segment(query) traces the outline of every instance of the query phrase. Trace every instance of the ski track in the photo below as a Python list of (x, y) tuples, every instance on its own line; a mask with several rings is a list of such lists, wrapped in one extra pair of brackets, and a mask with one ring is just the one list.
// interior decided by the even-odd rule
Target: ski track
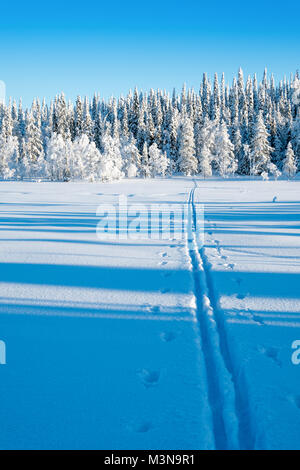
[(234, 375), (228, 351), (224, 325), (218, 314), (217, 304), (212, 283), (209, 274), (209, 267), (203, 247), (198, 246), (196, 234), (196, 220), (195, 192), (198, 184), (194, 181), (195, 187), (189, 192), (188, 209), (188, 222), (187, 249), (190, 259), (193, 272), (197, 314), (198, 322), (207, 377), (208, 393), (213, 419), (213, 428), (216, 449), (232, 449), (251, 448), (250, 437), (246, 442), (245, 433), (246, 424), (249, 420), (245, 413), (245, 404), (241, 397), (245, 396), (243, 391), (239, 389), (237, 380)]

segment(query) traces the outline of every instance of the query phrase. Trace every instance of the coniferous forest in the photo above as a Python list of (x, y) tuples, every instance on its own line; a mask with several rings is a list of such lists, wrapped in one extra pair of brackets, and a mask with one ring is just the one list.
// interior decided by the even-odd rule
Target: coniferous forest
[(276, 84), (274, 78), (265, 71), (261, 83), (255, 77), (244, 78), (241, 68), (230, 87), (226, 82), (223, 74), (220, 81), (216, 73), (212, 82), (204, 73), (199, 91), (183, 88), (179, 95), (174, 91), (172, 95), (160, 90), (145, 93), (136, 89), (125, 97), (113, 98), (106, 101), (96, 94), (92, 99), (77, 97), (76, 103), (68, 102), (62, 93), (49, 103), (35, 99), (29, 109), (24, 109), (21, 102), (10, 100), (7, 105), (0, 104), (0, 178), (5, 179), (48, 179), (54, 181), (84, 180), (89, 181), (105, 181), (127, 177), (152, 177), (176, 174), (226, 177), (230, 175), (259, 175), (263, 178), (285, 176), (291, 179), (300, 169), (300, 81), (298, 73)]

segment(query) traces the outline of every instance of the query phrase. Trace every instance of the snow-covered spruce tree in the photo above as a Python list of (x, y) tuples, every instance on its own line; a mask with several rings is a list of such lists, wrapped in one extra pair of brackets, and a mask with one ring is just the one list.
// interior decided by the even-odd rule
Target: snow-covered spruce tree
[(158, 147), (156, 143), (153, 143), (149, 148), (149, 160), (148, 158), (149, 163), (150, 173), (152, 177), (161, 176), (165, 176), (166, 173), (168, 168), (168, 159), (165, 152), (164, 154)]
[(93, 136), (93, 123), (90, 112), (89, 107), (89, 102), (87, 97), (85, 97), (83, 107), (82, 126), (82, 133), (86, 135), (87, 136), (89, 140), (91, 140)]
[(263, 172), (269, 172), (271, 161), (271, 153), (273, 149), (269, 144), (269, 136), (268, 132), (264, 123), (262, 111), (260, 111), (255, 122), (253, 130), (253, 136), (251, 144), (250, 167), (250, 175), (259, 175)]
[(102, 140), (102, 145), (103, 151), (100, 155), (99, 168), (99, 172), (100, 178), (104, 181), (109, 181), (122, 178), (124, 174), (122, 170), (123, 162), (120, 150), (120, 140), (111, 136), (109, 125), (108, 128), (104, 134)]
[(13, 172), (13, 173), (10, 177), (16, 180), (17, 180), (21, 179), (20, 168), (20, 161), (19, 144), (18, 139), (16, 136), (12, 136), (7, 139), (6, 145), (6, 149), (8, 161), (8, 165), (11, 172)]
[(242, 166), (243, 170), (243, 174), (250, 175), (251, 163), (251, 148), (249, 144), (244, 144), (243, 147), (243, 161)]
[(84, 124), (83, 121), (83, 107), (82, 100), (80, 96), (77, 96), (75, 108), (74, 123), (74, 137), (78, 137), (82, 135), (83, 131)]
[(238, 170), (240, 174), (246, 174), (246, 169), (244, 165), (244, 157), (243, 152), (242, 137), (238, 120), (236, 118), (235, 121), (232, 127), (231, 132), (231, 140), (233, 144), (234, 148), (234, 152), (236, 159), (238, 163)]
[(5, 180), (16, 176), (16, 168), (18, 168), (18, 142), (16, 137), (10, 136), (6, 138), (1, 134), (0, 137), (0, 178)]
[[(12, 136), (18, 138), (19, 154), (15, 160), (18, 167), (14, 177), (41, 177), (44, 173), (40, 169), (44, 162), (43, 156), (37, 164), (39, 148), (43, 147), (44, 155), (47, 151), (47, 144), (53, 133), (61, 136), (65, 142), (73, 141), (83, 134), (87, 134), (90, 142), (94, 142), (101, 155), (101, 160), (104, 155), (103, 141), (105, 134), (110, 133), (120, 151), (124, 142), (129, 142), (136, 138), (136, 146), (142, 156), (145, 142), (148, 148), (155, 142), (159, 150), (166, 152), (170, 163), (168, 169), (170, 173), (181, 172), (185, 174), (193, 174), (198, 171), (210, 175), (210, 164), (213, 172), (219, 172), (219, 166), (216, 145), (220, 122), (225, 122), (233, 144), (235, 156), (239, 162), (238, 172), (243, 174), (268, 172), (277, 177), (278, 169), (282, 169), (288, 142), (292, 143), (296, 161), (300, 166), (300, 108), (299, 75), (283, 81), (276, 86), (273, 77), (269, 80), (266, 70), (261, 84), (249, 77), (244, 85), (243, 73), (240, 69), (238, 75), (230, 88), (222, 74), (221, 88), (216, 74), (213, 83), (204, 75), (199, 92), (184, 87), (181, 93), (170, 96), (165, 92), (150, 90), (149, 94), (136, 91), (118, 99), (112, 98), (108, 102), (95, 95), (91, 105), (87, 97), (78, 98), (75, 105), (67, 103), (63, 94), (59, 95), (48, 106), (44, 101), (42, 105), (35, 99), (30, 109), (23, 110), (21, 101), (18, 108), (13, 100), (7, 106), (0, 104), (0, 132), (7, 139)], [(77, 164), (77, 179), (79, 173), (85, 178), (83, 168), (80, 172)], [(187, 119), (190, 124), (184, 129)], [(195, 152), (193, 148), (193, 134), (194, 138)], [(68, 143), (69, 153), (71, 148)]]
[(65, 140), (71, 136), (70, 127), (68, 117), (68, 110), (67, 105), (64, 94), (62, 93), (56, 97), (53, 108), (53, 132), (62, 135)]
[(209, 148), (206, 144), (204, 144), (201, 149), (199, 157), (199, 170), (201, 175), (205, 178), (212, 176), (211, 158), (211, 154)]
[(72, 144), (70, 140), (65, 141), (61, 134), (53, 133), (50, 139), (48, 139), (48, 143), (46, 153), (46, 171), (49, 178), (53, 181), (69, 181), (71, 178), (70, 160), (72, 159)]
[(195, 138), (196, 156), (198, 163), (198, 168), (200, 173), (205, 170), (206, 176), (210, 176), (211, 170), (211, 164), (214, 156), (215, 134), (215, 122), (210, 120), (206, 115), (206, 117), (203, 124), (197, 123), (195, 127)]
[(198, 170), (198, 164), (195, 153), (195, 147), (194, 132), (192, 124), (189, 118), (185, 116), (181, 122), (179, 127), (178, 144), (178, 168), (180, 172), (188, 176), (196, 174)]
[(23, 147), (23, 156), (25, 164), (24, 167), (26, 173), (22, 175), (32, 178), (40, 178), (45, 176), (45, 170), (44, 147), (43, 143), (41, 127), (40, 118), (35, 117), (32, 111), (27, 113), (25, 119), (25, 135)]
[(92, 182), (100, 178), (100, 161), (101, 157), (100, 153), (96, 147), (95, 143), (90, 141), (87, 135), (83, 134), (77, 137), (76, 137), (72, 145), (72, 151), (69, 160), (70, 172), (70, 176), (72, 180), (83, 180)]
[(291, 142), (289, 142), (285, 154), (285, 158), (284, 158), (282, 171), (284, 175), (290, 178), (294, 177), (297, 171), (297, 166), (295, 160), (295, 154), (294, 154)]
[(94, 123), (93, 136), (95, 144), (99, 151), (103, 150), (101, 146), (102, 144), (103, 124), (100, 111), (97, 112)]
[(73, 144), (73, 158), (78, 156), (77, 161), (80, 159), (80, 170), (78, 170), (82, 172), (82, 178), (83, 180), (92, 182), (98, 180), (100, 175), (100, 160), (101, 156), (99, 151), (96, 147), (95, 143), (90, 141), (87, 135), (83, 134), (81, 136), (76, 138)]
[(132, 178), (136, 177), (139, 173), (141, 166), (141, 156), (136, 146), (133, 137), (130, 141), (123, 139), (121, 142), (121, 154), (123, 162), (123, 170), (126, 177)]
[(223, 121), (219, 126), (216, 134), (215, 143), (215, 161), (218, 173), (221, 177), (225, 177), (229, 175), (233, 175), (236, 171), (238, 167), (237, 160), (234, 153), (234, 146), (230, 140), (226, 124)]
[(141, 176), (145, 178), (149, 178), (151, 175), (151, 171), (149, 162), (149, 158), (148, 147), (147, 142), (145, 142), (143, 148), (141, 159), (141, 166), (140, 173), (141, 171)]
[(295, 155), (295, 159), (298, 166), (298, 171), (300, 171), (300, 115), (298, 115), (292, 126), (291, 137), (292, 135), (292, 142)]
[(13, 122), (11, 114), (11, 105), (8, 105), (10, 106), (4, 108), (3, 113), (1, 125), (1, 135), (6, 139), (11, 136), (12, 136), (13, 132)]
[(172, 107), (169, 128), (170, 147), (169, 148), (170, 169), (172, 173), (176, 173), (178, 170), (178, 163), (177, 159), (178, 149), (178, 140), (179, 118), (179, 113), (177, 107)]

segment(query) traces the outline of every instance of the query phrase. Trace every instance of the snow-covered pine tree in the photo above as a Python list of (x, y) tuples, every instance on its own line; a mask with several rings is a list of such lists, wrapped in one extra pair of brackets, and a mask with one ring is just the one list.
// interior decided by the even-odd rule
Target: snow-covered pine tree
[(188, 176), (196, 174), (198, 169), (198, 164), (195, 153), (195, 146), (194, 133), (191, 121), (188, 117), (184, 117), (180, 124), (179, 128), (178, 143), (178, 168), (180, 172)]
[(47, 148), (46, 153), (46, 168), (47, 176), (53, 181), (69, 181), (71, 178), (71, 173), (70, 162), (72, 159), (71, 152), (72, 154), (72, 144), (70, 140), (66, 141), (63, 138), (61, 134), (53, 133), (51, 137), (48, 140)]
[(215, 143), (215, 161), (217, 169), (218, 174), (223, 178), (229, 175), (233, 175), (236, 171), (238, 167), (237, 159), (234, 154), (234, 146), (231, 141), (229, 135), (225, 122), (222, 122), (219, 126), (216, 134)]
[(80, 154), (81, 158), (81, 163), (83, 170), (83, 180), (91, 182), (98, 180), (100, 176), (100, 163), (101, 155), (94, 142), (90, 142), (89, 138), (86, 134), (82, 134), (81, 136), (76, 138), (73, 144), (73, 155)]
[(70, 131), (69, 127), (68, 118), (67, 106), (65, 98), (64, 93), (62, 93), (56, 97), (54, 104), (53, 111), (53, 132), (55, 132), (62, 135), (64, 139), (70, 138)]
[(123, 162), (120, 150), (120, 140), (113, 137), (112, 138), (109, 126), (108, 127), (102, 138), (102, 145), (103, 151), (100, 155), (99, 170), (101, 179), (104, 181), (109, 181), (122, 178), (124, 174), (122, 170)]
[(145, 178), (149, 178), (151, 175), (151, 169), (149, 163), (149, 158), (148, 147), (147, 142), (145, 142), (143, 148), (141, 159), (141, 168), (140, 173), (141, 171), (141, 176)]
[(18, 141), (16, 137), (12, 136), (6, 138), (1, 132), (0, 137), (0, 178), (5, 180), (11, 178), (16, 175), (16, 169), (18, 165)]
[(214, 121), (212, 121), (206, 116), (203, 124), (198, 123), (195, 128), (195, 138), (196, 152), (196, 156), (198, 163), (198, 168), (201, 174), (206, 177), (211, 176), (212, 170), (212, 162), (214, 157), (215, 135), (214, 136), (215, 126)]
[(211, 158), (211, 154), (208, 146), (204, 143), (204, 144), (201, 149), (199, 157), (199, 170), (201, 175), (205, 178), (212, 176)]
[(300, 115), (298, 115), (292, 125), (291, 135), (292, 139), (293, 148), (295, 155), (296, 162), (298, 167), (299, 172), (300, 170)]
[(25, 164), (24, 166), (25, 172), (25, 176), (33, 178), (40, 178), (45, 176), (45, 168), (44, 149), (41, 126), (40, 117), (34, 116), (33, 110), (26, 113), (25, 122), (25, 134), (23, 150), (24, 154), (23, 156)]
[(250, 167), (250, 175), (259, 175), (263, 172), (268, 172), (270, 167), (271, 161), (271, 153), (273, 149), (269, 144), (269, 135), (264, 122), (263, 117), (262, 110), (258, 114), (253, 130), (253, 135), (251, 144)]
[(130, 178), (134, 178), (139, 174), (141, 167), (141, 156), (135, 143), (133, 137), (130, 141), (122, 139), (121, 144), (121, 154), (123, 162), (123, 171), (125, 175)]
[(93, 136), (93, 123), (90, 112), (89, 106), (89, 102), (87, 97), (85, 97), (83, 105), (82, 124), (82, 134), (86, 135), (87, 136), (89, 140), (91, 140)]
[(80, 96), (77, 96), (75, 109), (74, 124), (74, 137), (78, 137), (82, 135), (84, 126), (83, 119), (83, 107), (82, 100)]
[[(136, 137), (139, 153), (143, 154), (144, 144), (148, 148), (154, 143), (167, 154), (170, 163), (168, 168), (171, 173), (181, 172), (191, 174), (198, 170), (209, 173), (209, 166), (217, 173), (219, 164), (215, 148), (220, 122), (225, 122), (235, 148), (234, 152), (239, 162), (239, 170), (242, 174), (267, 172), (277, 176), (277, 169), (282, 169), (286, 147), (290, 141), (297, 161), (300, 166), (300, 107), (299, 74), (276, 85), (272, 76), (270, 81), (266, 71), (260, 84), (254, 76), (253, 82), (249, 76), (244, 87), (243, 73), (240, 69), (238, 75), (231, 87), (226, 83), (223, 74), (220, 90), (216, 74), (212, 90), (211, 82), (205, 74), (198, 95), (191, 89), (183, 88), (181, 93), (170, 96), (165, 92), (150, 90), (149, 94), (136, 91), (116, 100), (114, 97), (107, 102), (95, 95), (90, 106), (88, 98), (82, 100), (79, 96), (74, 107), (72, 103), (67, 103), (63, 94), (58, 96), (48, 105), (43, 101), (42, 107), (36, 98), (31, 107), (23, 111), (21, 101), (18, 110), (15, 102), (10, 100), (8, 105), (0, 104), (0, 131), (6, 140), (11, 136), (17, 137), (19, 146), (19, 155), (15, 160), (18, 167), (15, 177), (38, 177), (36, 161), (36, 153), (41, 143), (45, 154), (48, 141), (54, 132), (61, 135), (65, 142), (80, 136), (85, 132), (101, 153), (101, 159), (105, 153), (102, 144), (104, 136), (109, 131), (116, 142), (129, 142)], [(187, 118), (190, 122), (187, 132), (182, 129)], [(193, 138), (194, 134), (195, 152), (193, 152)], [(196, 171), (193, 154), (197, 161)], [(35, 129), (31, 128), (31, 120)], [(39, 162), (43, 164), (43, 157)]]
[(231, 129), (231, 140), (233, 144), (234, 148), (234, 152), (238, 165), (238, 172), (241, 174), (246, 174), (246, 169), (244, 165), (244, 158), (243, 151), (242, 138), (238, 119), (235, 119)]
[(285, 154), (285, 158), (284, 158), (282, 171), (284, 176), (286, 176), (290, 178), (294, 177), (297, 171), (297, 166), (295, 160), (295, 154), (294, 154), (291, 142), (289, 142)]
[(165, 176), (166, 173), (168, 168), (168, 159), (166, 153), (163, 153), (158, 147), (156, 143), (153, 143), (149, 148), (149, 160), (148, 158), (149, 163), (150, 173), (152, 177), (161, 176)]

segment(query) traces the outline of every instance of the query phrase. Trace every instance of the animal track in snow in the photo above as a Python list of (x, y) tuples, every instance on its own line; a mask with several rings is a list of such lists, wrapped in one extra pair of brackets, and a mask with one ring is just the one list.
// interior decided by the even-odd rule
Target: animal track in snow
[(153, 370), (143, 369), (139, 371), (138, 370), (138, 375), (145, 387), (150, 387), (155, 386), (158, 382), (160, 378), (160, 371), (158, 370)]

